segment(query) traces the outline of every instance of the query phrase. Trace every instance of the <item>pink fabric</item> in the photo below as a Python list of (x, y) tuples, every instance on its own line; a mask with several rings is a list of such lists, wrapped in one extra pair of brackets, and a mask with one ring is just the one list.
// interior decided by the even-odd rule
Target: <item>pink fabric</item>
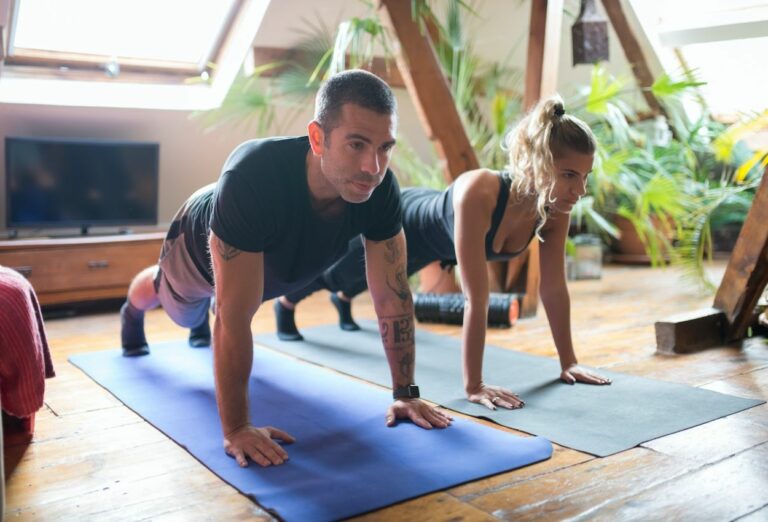
[(43, 406), (45, 378), (55, 376), (39, 304), (33, 288), (27, 280), (14, 270), (0, 266), (0, 397), (3, 411), (17, 417), (26, 417), (31, 415)]

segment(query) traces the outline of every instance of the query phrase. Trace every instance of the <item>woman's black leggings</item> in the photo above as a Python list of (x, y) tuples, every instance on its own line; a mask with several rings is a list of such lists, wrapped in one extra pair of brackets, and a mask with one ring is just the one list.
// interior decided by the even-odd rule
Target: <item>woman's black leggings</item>
[[(365, 266), (365, 254), (362, 236), (357, 236), (349, 242), (348, 251), (311, 283), (302, 289), (285, 295), (289, 302), (296, 304), (316, 291), (323, 289), (333, 292), (343, 292), (346, 297), (353, 298), (368, 289)], [(411, 244), (408, 253), (407, 273), (408, 277), (417, 272), (435, 260), (429, 256), (410, 251)]]

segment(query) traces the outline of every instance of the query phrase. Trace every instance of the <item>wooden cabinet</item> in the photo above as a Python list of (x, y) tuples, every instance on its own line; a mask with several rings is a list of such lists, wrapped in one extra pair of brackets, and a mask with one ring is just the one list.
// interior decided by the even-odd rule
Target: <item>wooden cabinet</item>
[(42, 305), (47, 305), (124, 297), (132, 278), (142, 269), (157, 263), (165, 232), (95, 237), (19, 240), (0, 241), (0, 264), (15, 269), (27, 277), (32, 284)]

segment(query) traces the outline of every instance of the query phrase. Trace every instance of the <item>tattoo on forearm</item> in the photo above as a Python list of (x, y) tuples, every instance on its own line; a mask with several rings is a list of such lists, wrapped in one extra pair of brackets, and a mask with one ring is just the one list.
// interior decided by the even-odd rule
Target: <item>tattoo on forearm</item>
[(403, 302), (407, 301), (411, 296), (410, 288), (408, 284), (407, 276), (405, 271), (401, 268), (395, 273), (395, 281), (393, 285), (388, 276), (386, 278), (386, 284)]
[(390, 317), (381, 317), (379, 320), (380, 332), (385, 349), (389, 351), (401, 351), (409, 348), (413, 346), (414, 338), (414, 333), (413, 316), (409, 314)]
[(401, 258), (401, 250), (397, 240), (393, 238), (386, 241), (385, 244), (386, 251), (385, 255), (385, 259), (388, 263), (393, 264), (397, 263)]
[(412, 382), (414, 361), (415, 358), (413, 352), (410, 352), (403, 355), (399, 362), (399, 369), (402, 377), (407, 378), (405, 379)]
[(380, 330), (385, 350), (389, 352), (399, 352), (397, 363), (397, 369), (402, 379), (406, 384), (413, 381), (413, 376), (415, 356), (414, 351), (414, 330), (413, 317), (410, 313), (398, 316), (384, 317), (379, 318)]
[(224, 261), (228, 261), (238, 256), (242, 251), (231, 246), (227, 244), (222, 240), (217, 238), (216, 241), (217, 250), (221, 257)]

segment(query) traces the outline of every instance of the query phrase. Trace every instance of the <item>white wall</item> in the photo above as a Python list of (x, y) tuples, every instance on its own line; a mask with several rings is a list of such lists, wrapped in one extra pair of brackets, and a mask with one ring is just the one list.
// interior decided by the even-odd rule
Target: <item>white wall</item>
[[(4, 143), (1, 138), (8, 136), (52, 136), (152, 141), (160, 142), (160, 173), (159, 222), (166, 225), (185, 198), (200, 186), (216, 180), (221, 166), (229, 153), (238, 143), (257, 136), (243, 128), (223, 128), (207, 133), (198, 120), (191, 119), (189, 113), (172, 111), (0, 104), (0, 157), (4, 157)], [(513, 65), (524, 70), (529, 20), (530, 0), (482, 0), (474, 4), (480, 17), (468, 19), (468, 31), (474, 38), (476, 50), (487, 61), (501, 61), (511, 55)], [(326, 26), (333, 27), (338, 20), (366, 13), (363, 5), (353, 0), (323, 0), (321, 14), (315, 2), (307, 0), (274, 0), (270, 6), (254, 43), (258, 46), (288, 47), (300, 40), (309, 20), (323, 20)], [(563, 32), (559, 76), (560, 91), (565, 95), (574, 94), (576, 86), (587, 84), (590, 66), (571, 67), (570, 26), (574, 20), (567, 15), (563, 19)], [(412, 146), (424, 156), (430, 154), (431, 147), (421, 127), (407, 92), (398, 89), (397, 95), (400, 106), (400, 131)], [(631, 75), (615, 35), (611, 33), (611, 60), (607, 66), (615, 74)], [(286, 130), (285, 134), (302, 134), (311, 115), (311, 106)], [(4, 161), (0, 181), (0, 227), (5, 227)], [(578, 0), (566, 0), (566, 6), (573, 14), (578, 12)]]

